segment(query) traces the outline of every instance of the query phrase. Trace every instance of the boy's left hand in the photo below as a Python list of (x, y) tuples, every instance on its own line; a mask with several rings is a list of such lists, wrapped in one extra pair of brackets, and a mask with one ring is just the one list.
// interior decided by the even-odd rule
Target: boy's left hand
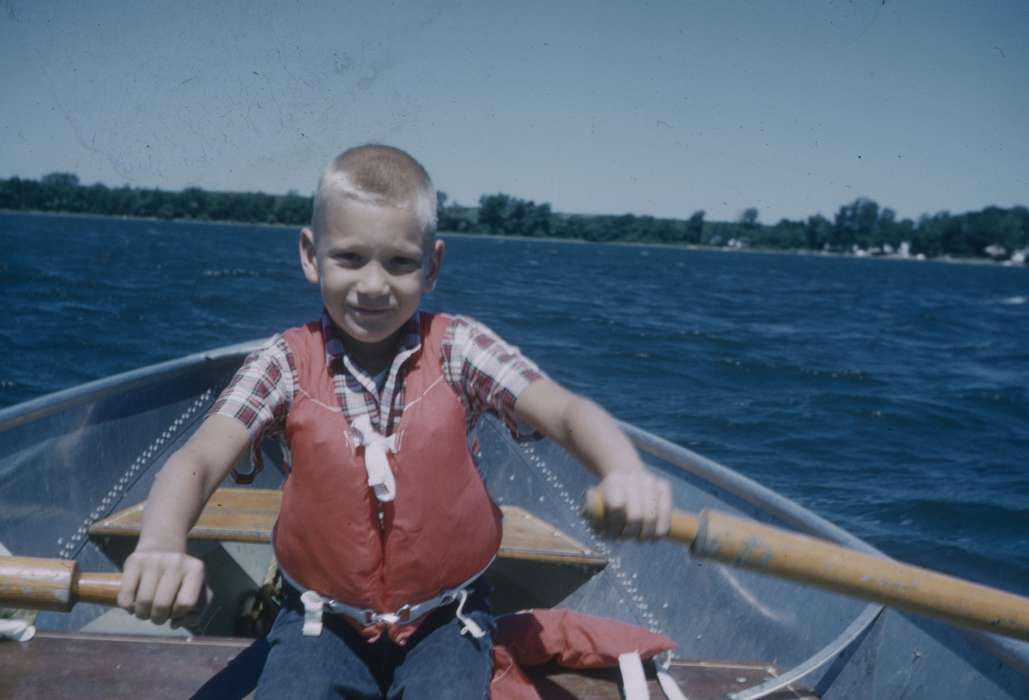
[(665, 536), (670, 530), (672, 511), (672, 494), (669, 482), (656, 476), (643, 465), (635, 448), (610, 415), (593, 402), (573, 394), (551, 380), (543, 378), (536, 381), (522, 391), (515, 404), (516, 418), (532, 425), (566, 449), (595, 473), (603, 477), (600, 486), (605, 508), (603, 529), (611, 537), (635, 537), (646, 539)]
[(637, 537), (642, 540), (666, 536), (670, 528), (673, 507), (670, 482), (656, 476), (642, 465), (621, 468), (608, 474), (601, 482), (600, 487), (604, 502), (604, 530), (607, 535), (613, 537)]

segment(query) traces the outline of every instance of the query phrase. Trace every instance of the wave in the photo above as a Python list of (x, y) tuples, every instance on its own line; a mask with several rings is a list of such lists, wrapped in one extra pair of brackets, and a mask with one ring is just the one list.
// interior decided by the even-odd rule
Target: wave
[(260, 274), (255, 270), (234, 268), (230, 269), (224, 269), (218, 270), (206, 269), (201, 272), (204, 277), (219, 278), (257, 277)]

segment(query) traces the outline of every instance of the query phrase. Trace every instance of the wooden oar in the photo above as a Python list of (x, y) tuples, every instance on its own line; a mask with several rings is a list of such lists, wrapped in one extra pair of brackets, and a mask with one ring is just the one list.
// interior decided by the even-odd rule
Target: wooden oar
[(8, 556), (0, 556), (0, 606), (45, 610), (68, 611), (78, 602), (89, 602), (114, 606), (120, 585), (121, 575), (117, 573), (81, 573), (76, 562), (67, 560)]
[[(668, 538), (690, 545), (691, 555), (837, 592), (965, 626), (1029, 641), (1029, 599), (914, 566), (865, 554), (825, 541), (775, 528), (706, 508), (697, 517), (682, 511), (674, 511)], [(603, 519), (603, 500), (598, 488), (587, 492), (585, 510), (597, 523)]]

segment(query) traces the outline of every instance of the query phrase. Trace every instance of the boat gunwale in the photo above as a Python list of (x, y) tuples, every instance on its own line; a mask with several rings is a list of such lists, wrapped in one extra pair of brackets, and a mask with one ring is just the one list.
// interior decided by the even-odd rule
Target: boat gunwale
[(64, 410), (101, 399), (181, 374), (186, 373), (200, 365), (231, 359), (235, 356), (244, 356), (267, 342), (268, 337), (229, 345), (120, 373), (51, 393), (0, 410), (0, 433)]

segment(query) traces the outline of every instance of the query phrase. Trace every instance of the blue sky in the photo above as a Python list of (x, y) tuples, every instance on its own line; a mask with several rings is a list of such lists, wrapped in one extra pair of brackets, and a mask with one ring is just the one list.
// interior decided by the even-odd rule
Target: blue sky
[(551, 204), (559, 211), (687, 216), (703, 208), (711, 219), (735, 219), (745, 207), (757, 206), (764, 222), (834, 211), (862, 194), (913, 218), (924, 212), (1029, 204), (1029, 3), (868, 0), (797, 2), (427, 2), (55, 2), (0, 1), (0, 60), (4, 87), (0, 110), (0, 176), (36, 177), (57, 170), (77, 172), (84, 182), (177, 188), (194, 185), (215, 189), (310, 192), (325, 161), (347, 145), (379, 140), (409, 149), (429, 168), (438, 186), (461, 203), (474, 203), (482, 193), (502, 191)]

